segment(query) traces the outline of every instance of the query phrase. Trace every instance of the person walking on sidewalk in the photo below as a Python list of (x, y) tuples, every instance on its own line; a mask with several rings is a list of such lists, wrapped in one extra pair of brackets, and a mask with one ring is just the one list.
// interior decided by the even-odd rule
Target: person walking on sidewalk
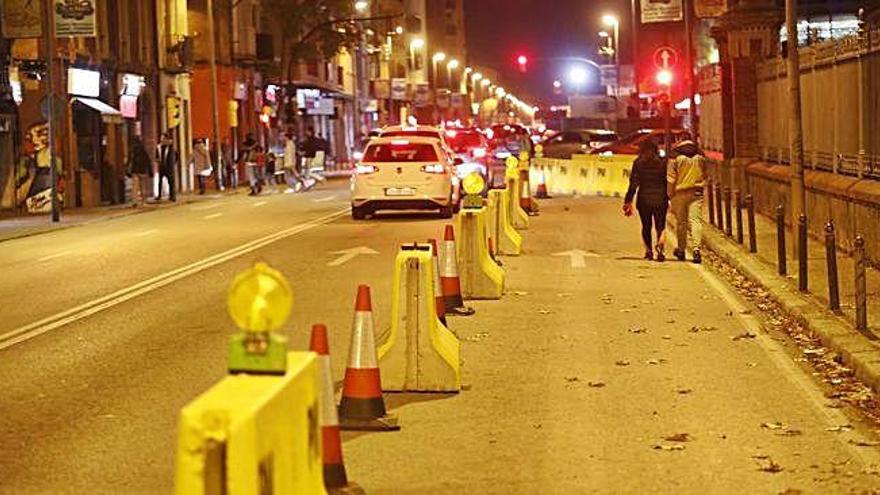
[[(641, 234), (645, 249), (645, 259), (650, 260), (654, 259), (655, 249), (657, 261), (661, 262), (665, 261), (665, 238), (666, 216), (668, 208), (667, 181), (667, 164), (659, 155), (657, 143), (650, 139), (646, 139), (641, 143), (639, 152), (631, 171), (629, 188), (625, 196), (623, 209), (625, 216), (631, 216), (633, 212), (632, 201), (637, 192), (636, 206), (641, 222)], [(652, 230), (656, 230), (656, 244), (653, 244)]]
[(200, 195), (204, 195), (206, 191), (206, 186), (207, 180), (213, 173), (213, 168), (206, 144), (204, 139), (196, 139), (194, 142), (193, 154), (190, 160), (197, 176), (199, 192)]
[(668, 191), (671, 198), (672, 210), (676, 220), (676, 228), (677, 246), (673, 254), (680, 260), (685, 260), (687, 251), (690, 245), (693, 263), (701, 263), (701, 242), (704, 169), (705, 158), (701, 155), (696, 143), (690, 140), (683, 140), (675, 145), (673, 149), (673, 158), (669, 164), (667, 173)]
[(153, 168), (152, 161), (140, 136), (134, 136), (129, 154), (128, 163), (128, 173), (132, 178), (134, 183), (132, 188), (134, 204), (137, 206), (143, 205), (150, 194), (149, 186)]
[(168, 184), (169, 196), (172, 202), (176, 201), (175, 175), (179, 159), (178, 153), (174, 147), (174, 143), (171, 131), (167, 131), (162, 137), (158, 154), (158, 167), (159, 171), (158, 180), (158, 189), (156, 197), (157, 201), (161, 200), (162, 194), (162, 179), (165, 178)]

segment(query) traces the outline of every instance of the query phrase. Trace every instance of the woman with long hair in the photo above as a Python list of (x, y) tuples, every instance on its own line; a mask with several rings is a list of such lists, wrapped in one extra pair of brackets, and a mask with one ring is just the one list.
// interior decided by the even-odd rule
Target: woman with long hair
[[(657, 143), (650, 139), (645, 139), (640, 145), (639, 154), (633, 165), (630, 176), (630, 185), (624, 200), (623, 212), (627, 217), (633, 214), (632, 202), (637, 193), (636, 205), (642, 225), (641, 234), (645, 249), (645, 259), (653, 260), (655, 251), (657, 261), (665, 261), (665, 237), (666, 217), (668, 206), (666, 161), (659, 156)], [(653, 242), (652, 230), (656, 230), (656, 245)]]

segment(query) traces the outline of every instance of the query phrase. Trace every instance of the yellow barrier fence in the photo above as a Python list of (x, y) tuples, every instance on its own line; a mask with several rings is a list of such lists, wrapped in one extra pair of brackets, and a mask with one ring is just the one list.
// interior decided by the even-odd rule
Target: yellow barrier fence
[(630, 172), (635, 156), (631, 155), (613, 155), (609, 156), (595, 155), (574, 155), (571, 159), (539, 158), (534, 160), (530, 173), (530, 181), (533, 192), (542, 179), (549, 194), (575, 195), (595, 195), (619, 197), (625, 195), (629, 185)]

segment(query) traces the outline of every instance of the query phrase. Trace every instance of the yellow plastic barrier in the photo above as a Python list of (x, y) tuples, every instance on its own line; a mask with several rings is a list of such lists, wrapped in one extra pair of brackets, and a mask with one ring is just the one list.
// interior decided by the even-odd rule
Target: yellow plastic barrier
[(457, 254), (462, 296), (466, 299), (500, 299), (503, 292), (505, 277), (504, 270), (491, 258), (486, 241), (488, 234), (487, 208), (466, 208), (461, 210), (456, 219), (456, 230), (459, 234)]
[(391, 327), (388, 338), (378, 349), (382, 381), (382, 389), (386, 391), (459, 392), (461, 388), (460, 355), (460, 341), (440, 321), (437, 315), (434, 288), (432, 252), (429, 244), (417, 244), (402, 247), (395, 261), (394, 286)]
[(224, 493), (231, 495), (255, 495), (263, 493), (296, 494), (325, 494), (322, 471), (321, 440), (318, 422), (319, 400), (319, 378), (316, 354), (311, 352), (290, 352), (287, 357), (287, 372), (283, 375), (254, 375), (240, 374), (228, 376), (183, 408), (180, 414), (176, 464), (175, 493), (181, 495)]
[(520, 187), (520, 182), (518, 176), (518, 171), (515, 171), (516, 177), (509, 177), (507, 180), (508, 202), (508, 213), (510, 222), (516, 230), (527, 230), (529, 226), (529, 221), (528, 214), (521, 208), (519, 195)]
[(489, 208), (494, 210), (494, 215), (490, 223), (496, 245), (496, 249), (499, 254), (513, 256), (521, 255), (522, 249), (522, 237), (513, 227), (510, 223), (508, 209), (509, 209), (508, 190), (504, 189), (493, 189), (488, 193), (493, 206)]
[(550, 159), (545, 158), (536, 160), (537, 171), (533, 170), (531, 175), (533, 182), (543, 172), (547, 190), (552, 194), (577, 194), (611, 196), (617, 197), (625, 194), (628, 188), (631, 169), (635, 156), (631, 155), (614, 155), (610, 156), (592, 155), (574, 155), (570, 160)]

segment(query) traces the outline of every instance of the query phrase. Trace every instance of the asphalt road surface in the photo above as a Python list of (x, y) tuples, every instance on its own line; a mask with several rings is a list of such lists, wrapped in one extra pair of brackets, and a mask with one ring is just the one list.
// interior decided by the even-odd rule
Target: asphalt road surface
[[(637, 221), (620, 217), (618, 199), (562, 198), (542, 202), (543, 212), (524, 235), (526, 254), (505, 260), (509, 291), (501, 301), (473, 303), (478, 315), (450, 320), (450, 327), (462, 337), (466, 390), (457, 395), (390, 395), (386, 400), (404, 426), (398, 433), (345, 434), (345, 456), (350, 478), (374, 493), (778, 493), (790, 489), (813, 493), (859, 493), (880, 487), (880, 457), (871, 432), (851, 411), (828, 407), (820, 385), (793, 357), (785, 338), (761, 329), (760, 317), (707, 268), (672, 262), (660, 264), (641, 261)], [(445, 222), (430, 215), (389, 215), (370, 221), (352, 221), (347, 214), (347, 183), (336, 181), (308, 194), (227, 197), (0, 243), (0, 493), (168, 493), (172, 488), (178, 409), (225, 375), (227, 338), (234, 329), (224, 306), (230, 278), (256, 261), (266, 261), (288, 275), (294, 291), (295, 311), (285, 330), (293, 348), (306, 348), (311, 323), (327, 323), (336, 380), (344, 370), (356, 285), (371, 284), (378, 329), (388, 327), (393, 259), (400, 244), (440, 236)], [(559, 254), (574, 249), (588, 253), (582, 266)], [(348, 257), (346, 251), (366, 247), (377, 253)]]

